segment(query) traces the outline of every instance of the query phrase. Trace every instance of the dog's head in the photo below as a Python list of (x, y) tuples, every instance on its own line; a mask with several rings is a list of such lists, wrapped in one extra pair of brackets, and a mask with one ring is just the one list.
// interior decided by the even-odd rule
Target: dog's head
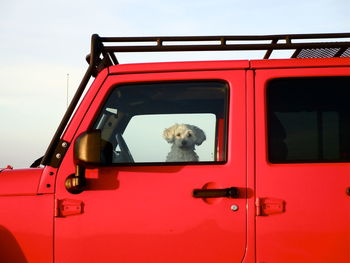
[(199, 128), (193, 125), (185, 124), (176, 124), (164, 130), (163, 136), (164, 138), (167, 142), (175, 144), (177, 147), (182, 148), (189, 148), (193, 149), (195, 145), (201, 145), (206, 139), (205, 133)]

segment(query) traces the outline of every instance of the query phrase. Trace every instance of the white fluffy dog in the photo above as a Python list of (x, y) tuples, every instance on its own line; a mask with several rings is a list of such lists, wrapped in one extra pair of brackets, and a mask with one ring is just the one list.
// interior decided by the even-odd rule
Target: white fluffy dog
[(195, 152), (195, 145), (201, 145), (206, 139), (205, 133), (199, 128), (193, 125), (185, 124), (176, 124), (164, 130), (163, 137), (168, 143), (172, 143), (171, 151), (167, 154), (166, 162), (194, 162), (199, 161), (199, 157)]

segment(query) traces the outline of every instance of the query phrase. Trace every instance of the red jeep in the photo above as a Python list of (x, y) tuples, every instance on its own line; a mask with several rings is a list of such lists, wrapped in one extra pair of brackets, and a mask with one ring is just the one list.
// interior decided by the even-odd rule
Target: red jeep
[[(254, 36), (108, 38), (93, 35), (88, 69), (45, 155), (33, 164), (33, 168), (20, 170), (8, 168), (0, 171), (0, 262), (84, 262), (177, 262), (206, 262), (279, 263), (283, 262), (314, 263), (350, 263), (350, 34), (331, 34)], [(122, 52), (220, 51), (237, 51), (258, 49), (266, 54), (262, 60), (246, 60), (129, 64), (119, 65), (116, 54)], [(290, 50), (293, 57), (285, 59), (268, 59), (275, 50)], [(92, 75), (96, 79), (84, 94), (85, 89)]]

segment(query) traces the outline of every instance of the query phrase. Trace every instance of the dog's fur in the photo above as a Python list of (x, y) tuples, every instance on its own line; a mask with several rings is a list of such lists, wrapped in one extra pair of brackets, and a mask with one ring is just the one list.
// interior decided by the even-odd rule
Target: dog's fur
[(193, 125), (185, 124), (176, 124), (164, 130), (163, 137), (168, 143), (172, 143), (171, 150), (167, 155), (166, 162), (194, 162), (199, 161), (199, 157), (195, 152), (195, 145), (201, 145), (206, 139), (205, 133), (199, 128)]

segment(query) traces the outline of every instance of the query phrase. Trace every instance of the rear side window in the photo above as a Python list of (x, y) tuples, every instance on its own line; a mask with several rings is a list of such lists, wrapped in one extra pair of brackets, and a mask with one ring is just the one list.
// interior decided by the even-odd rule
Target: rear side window
[(292, 78), (276, 79), (269, 82), (267, 88), (268, 134), (268, 157), (270, 162), (274, 163), (333, 162), (350, 162), (350, 77), (319, 77), (317, 78)]

